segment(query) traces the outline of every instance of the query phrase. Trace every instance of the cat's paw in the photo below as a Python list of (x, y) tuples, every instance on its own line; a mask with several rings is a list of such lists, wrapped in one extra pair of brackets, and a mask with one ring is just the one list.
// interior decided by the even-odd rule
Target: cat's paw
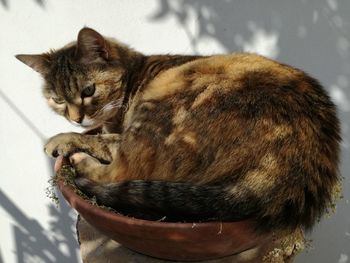
[(119, 140), (119, 135), (86, 135), (78, 133), (61, 133), (51, 138), (45, 146), (45, 150), (48, 155), (55, 158), (60, 155), (66, 157), (68, 157), (75, 153), (80, 152), (84, 152), (93, 157), (103, 164), (109, 164), (112, 160), (117, 148)]
[(77, 137), (81, 134), (73, 133), (61, 133), (49, 139), (47, 143), (44, 148), (45, 152), (50, 156), (56, 158), (59, 156), (63, 156), (67, 157), (71, 155), (72, 153), (77, 152), (79, 151), (79, 147), (77, 144)]
[(83, 152), (78, 152), (80, 153), (75, 153), (71, 155), (69, 159), (72, 166), (79, 177), (85, 177), (96, 181), (100, 180), (100, 177), (105, 175), (107, 172), (108, 165), (105, 164), (101, 164), (99, 160), (95, 158), (90, 155)]

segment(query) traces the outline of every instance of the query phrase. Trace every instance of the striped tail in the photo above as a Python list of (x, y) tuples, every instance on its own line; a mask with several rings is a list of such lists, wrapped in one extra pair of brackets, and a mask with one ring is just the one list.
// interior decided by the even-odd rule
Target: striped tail
[(94, 195), (98, 204), (110, 207), (122, 214), (137, 218), (151, 220), (162, 220), (170, 222), (202, 222), (219, 221), (223, 222), (238, 221), (248, 219), (255, 220), (257, 231), (262, 232), (281, 229), (286, 230), (295, 230), (299, 225), (308, 230), (313, 226), (324, 212), (329, 198), (326, 195), (318, 200), (312, 197), (307, 187), (303, 188), (297, 185), (289, 185), (295, 193), (287, 197), (280, 197), (283, 188), (272, 191), (262, 190), (263, 195), (258, 195), (249, 188), (243, 186), (235, 187), (225, 184), (194, 185), (189, 183), (157, 181), (146, 181), (138, 180), (105, 184), (100, 184), (85, 178), (77, 178), (75, 182), (78, 188), (91, 197)]
[(90, 197), (94, 196), (98, 204), (110, 207), (114, 209), (122, 214), (138, 218), (150, 220), (161, 220), (175, 222), (197, 222), (220, 221), (236, 221), (250, 218), (256, 213), (257, 209), (251, 199), (239, 202), (233, 202), (232, 196), (228, 196), (225, 192), (223, 186), (218, 184), (208, 185), (195, 185), (187, 183), (156, 181), (146, 181), (138, 180), (123, 182), (104, 184), (99, 184), (86, 178), (77, 178), (75, 181), (77, 187)]

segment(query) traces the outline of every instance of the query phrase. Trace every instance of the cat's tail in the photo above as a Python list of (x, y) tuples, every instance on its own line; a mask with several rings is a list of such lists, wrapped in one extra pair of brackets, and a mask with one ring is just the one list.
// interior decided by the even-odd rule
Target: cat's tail
[[(249, 219), (256, 220), (256, 230), (260, 231), (283, 230), (293, 230), (297, 227), (301, 226), (309, 230), (324, 212), (326, 208), (327, 198), (323, 197), (319, 200), (305, 189), (303, 190), (296, 186), (289, 185), (290, 192), (281, 187), (272, 192), (262, 188), (258, 195), (255, 190), (242, 184), (234, 186), (222, 183), (220, 184), (196, 185), (188, 183), (157, 181), (146, 181), (138, 180), (105, 184), (100, 184), (85, 178), (76, 178), (76, 185), (87, 195), (95, 197), (98, 204), (110, 207), (123, 214), (138, 218), (153, 220), (163, 219), (173, 222), (199, 222), (218, 221), (225, 222)], [(326, 197), (325, 190), (321, 195)]]
[(249, 198), (240, 199), (237, 203), (232, 199), (232, 195), (228, 195), (220, 184), (204, 185), (195, 185), (188, 183), (157, 181), (146, 181), (138, 180), (123, 182), (104, 184), (100, 184), (83, 177), (75, 179), (76, 186), (90, 197), (94, 196), (98, 204), (110, 207), (121, 213), (138, 218), (153, 220), (161, 220), (176, 222), (197, 222), (220, 221), (236, 221), (250, 218), (257, 214), (259, 202), (255, 202)]

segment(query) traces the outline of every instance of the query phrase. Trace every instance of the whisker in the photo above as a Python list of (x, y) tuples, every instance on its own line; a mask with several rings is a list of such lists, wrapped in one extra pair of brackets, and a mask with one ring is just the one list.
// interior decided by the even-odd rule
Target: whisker
[(122, 99), (118, 99), (120, 100), (110, 102), (106, 104), (101, 108), (94, 113), (94, 114), (90, 117), (95, 118), (100, 115), (104, 113), (109, 112), (114, 109), (118, 109), (122, 107), (123, 106), (123, 102)]

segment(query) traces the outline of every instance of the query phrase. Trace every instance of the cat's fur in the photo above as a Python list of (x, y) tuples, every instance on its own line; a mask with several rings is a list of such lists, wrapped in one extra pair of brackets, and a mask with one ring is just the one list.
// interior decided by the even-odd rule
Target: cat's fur
[[(62, 155), (68, 156), (80, 177), (75, 183), (88, 194), (96, 196), (98, 202), (130, 215), (146, 218), (159, 219), (165, 216), (168, 220), (197, 221), (254, 219), (259, 230), (292, 229), (299, 226), (310, 228), (331, 204), (334, 191), (340, 181), (337, 172), (340, 136), (338, 120), (335, 107), (317, 80), (300, 70), (257, 55), (244, 53), (209, 57), (169, 55), (146, 56), (130, 49), (116, 41), (105, 38), (92, 29), (84, 28), (79, 33), (77, 41), (59, 50), (39, 55), (17, 55), (19, 59), (41, 73), (45, 80), (44, 93), (51, 107), (66, 118), (89, 126), (103, 125), (104, 134), (95, 135), (83, 135), (75, 133), (60, 134), (50, 139), (46, 146), (46, 152), (55, 157)], [(96, 90), (93, 96), (82, 98), (82, 89), (94, 83)], [(52, 99), (65, 101), (57, 105)]]

